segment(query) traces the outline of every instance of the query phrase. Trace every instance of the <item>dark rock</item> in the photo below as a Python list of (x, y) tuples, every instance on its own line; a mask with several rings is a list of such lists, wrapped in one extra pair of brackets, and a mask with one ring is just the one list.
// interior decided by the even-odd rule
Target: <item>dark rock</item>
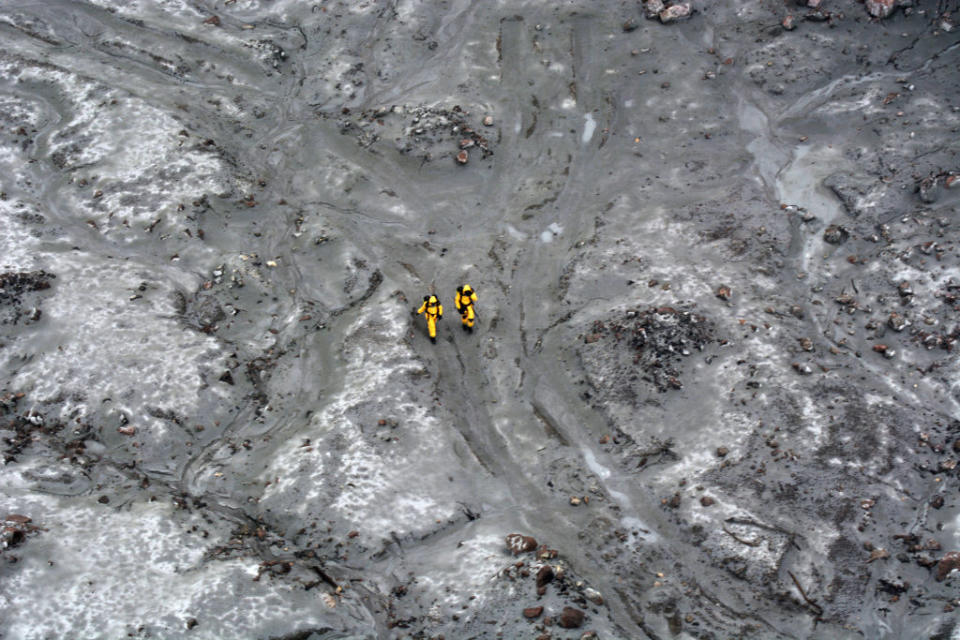
[(725, 285), (720, 285), (716, 291), (716, 296), (723, 300), (729, 300), (732, 295), (732, 291), (730, 287)]
[(716, 455), (721, 458), (725, 457), (729, 452), (729, 451), (727, 447), (720, 446), (722, 447), (718, 447), (716, 451)]
[(226, 383), (230, 385), (235, 385), (231, 372), (227, 370), (219, 377), (219, 381)]
[(793, 362), (791, 366), (798, 374), (803, 375), (808, 375), (812, 374), (813, 370), (808, 364), (804, 363), (797, 362)]
[(944, 504), (944, 499), (942, 495), (936, 495), (930, 499), (929, 503), (933, 508), (938, 509), (942, 508)]
[(19, 303), (23, 293), (48, 289), (50, 285), (50, 279), (56, 277), (43, 271), (34, 271), (32, 272), (10, 272), (0, 273), (0, 303)]
[(936, 580), (939, 582), (944, 580), (954, 569), (960, 569), (960, 552), (956, 551), (951, 551), (946, 554), (939, 562), (937, 565)]
[(570, 607), (564, 607), (564, 608), (560, 615), (558, 625), (564, 628), (579, 628), (583, 623), (585, 616), (584, 612), (578, 609)]
[(507, 548), (515, 555), (524, 552), (534, 551), (537, 547), (537, 541), (532, 537), (514, 533), (506, 536), (505, 540)]
[(536, 584), (538, 588), (543, 587), (554, 579), (555, 575), (553, 568), (549, 565), (545, 565), (538, 570), (536, 577)]
[(878, 589), (883, 591), (892, 595), (900, 595), (910, 589), (910, 583), (902, 580), (890, 580), (881, 578), (878, 582)]
[(844, 243), (849, 237), (849, 233), (843, 226), (835, 225), (831, 225), (825, 229), (823, 236), (825, 242), (838, 245)]
[(715, 504), (715, 500), (708, 496), (701, 496), (700, 502), (703, 507), (709, 507)]
[(787, 31), (791, 31), (796, 28), (795, 23), (795, 19), (793, 15), (786, 15), (781, 22), (782, 27)]
[(638, 25), (636, 19), (630, 18), (623, 23), (622, 28), (624, 32), (631, 32), (637, 29)]
[(0, 534), (0, 548), (9, 547), (14, 547), (22, 543), (25, 539), (25, 535), (23, 531), (16, 527), (5, 527)]
[[(926, 568), (930, 568), (936, 565), (938, 565), (938, 561), (928, 553), (923, 553), (915, 557), (916, 563), (921, 566)], [(960, 554), (958, 554), (957, 562), (960, 562)], [(960, 563), (956, 566), (960, 567)]]
[(468, 162), (469, 158), (468, 151), (464, 149), (459, 152), (456, 157), (457, 163), (464, 165)]
[(104, 495), (103, 495), (98, 498), (98, 502), (101, 504), (108, 504), (110, 501), (108, 496)]
[(523, 609), (523, 615), (525, 618), (532, 619), (538, 618), (543, 612), (543, 606), (536, 606)]
[(186, 626), (188, 630), (192, 629), (198, 625), (198, 622), (196, 618), (189, 618), (186, 622)]
[(667, 501), (667, 505), (672, 508), (677, 508), (681, 505), (682, 499), (680, 493), (676, 493)]

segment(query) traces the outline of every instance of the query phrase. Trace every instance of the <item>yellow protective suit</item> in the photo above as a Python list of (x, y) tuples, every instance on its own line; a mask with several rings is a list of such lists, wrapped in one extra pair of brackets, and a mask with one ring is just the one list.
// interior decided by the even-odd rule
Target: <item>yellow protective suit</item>
[(477, 301), (476, 294), (469, 285), (458, 286), (455, 298), (456, 309), (460, 312), (462, 324), (465, 331), (472, 332), (475, 321), (475, 314), (474, 305)]
[(417, 311), (417, 314), (425, 313), (427, 321), (429, 336), (434, 344), (436, 341), (436, 324), (438, 319), (442, 319), (443, 313), (443, 308), (439, 301), (435, 295), (424, 296), (423, 303)]

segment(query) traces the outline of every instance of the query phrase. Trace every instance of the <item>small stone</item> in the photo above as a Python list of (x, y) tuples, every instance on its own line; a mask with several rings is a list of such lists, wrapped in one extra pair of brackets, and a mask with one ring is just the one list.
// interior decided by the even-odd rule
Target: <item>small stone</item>
[(645, 16), (649, 19), (656, 19), (665, 8), (665, 3), (661, 0), (645, 0), (643, 5)]
[(492, 116), (488, 115), (483, 118), (482, 123), (483, 125), (488, 127), (493, 126), (494, 122), (494, 120)]
[(543, 606), (536, 606), (523, 609), (523, 617), (530, 619), (536, 619), (542, 614), (543, 610)]
[(716, 451), (716, 455), (721, 458), (725, 457), (729, 452), (729, 451), (727, 447), (720, 446), (722, 447), (718, 447)]
[(944, 499), (942, 495), (937, 495), (930, 498), (929, 504), (935, 509), (939, 509), (943, 507), (944, 503)]
[(560, 615), (558, 625), (564, 628), (579, 628), (583, 623), (585, 616), (584, 612), (578, 609), (571, 607), (564, 607)]
[(198, 622), (196, 618), (189, 618), (186, 622), (186, 627), (188, 630), (192, 629), (198, 625)]
[(682, 499), (680, 493), (675, 493), (669, 500), (667, 503), (668, 506), (672, 508), (677, 508), (681, 505)]
[(867, 11), (872, 17), (881, 18), (885, 18), (891, 15), (896, 5), (896, 0), (866, 0), (865, 5)]
[(117, 429), (119, 433), (124, 435), (131, 436), (136, 433), (136, 427), (129, 425), (125, 426), (122, 426)]
[(599, 636), (596, 631), (590, 630), (585, 632), (580, 636), (580, 640), (597, 640)]
[(515, 555), (519, 553), (532, 551), (537, 548), (537, 542), (533, 537), (521, 535), (521, 534), (514, 533), (506, 536), (505, 540), (507, 548)]
[(892, 312), (888, 319), (888, 326), (895, 331), (900, 332), (910, 324), (906, 318), (895, 312)]
[(813, 343), (811, 339), (807, 337), (799, 338), (800, 345), (803, 350), (811, 353), (814, 349)]
[(588, 587), (583, 590), (584, 597), (588, 600), (599, 606), (599, 605), (603, 605), (604, 601), (602, 595), (596, 590), (592, 588)]
[(837, 225), (830, 225), (824, 230), (823, 237), (824, 241), (828, 243), (838, 245), (844, 243), (849, 237), (849, 232), (843, 226)]
[(812, 374), (812, 368), (808, 364), (796, 362), (793, 362), (791, 366), (798, 374), (803, 375), (808, 375)]
[(631, 32), (637, 29), (638, 25), (635, 19), (631, 18), (622, 23), (622, 28), (624, 32)]
[(456, 155), (456, 160), (459, 164), (464, 165), (468, 162), (469, 156), (468, 152), (466, 150), (462, 150)]
[(787, 15), (781, 22), (782, 27), (788, 31), (793, 31), (796, 27), (795, 23), (795, 19), (793, 15)]
[(104, 495), (103, 495), (98, 498), (98, 502), (101, 504), (108, 504), (110, 501), (108, 496)]
[(882, 548), (877, 548), (872, 550), (868, 559), (866, 563), (869, 563), (879, 559), (884, 559), (890, 556), (889, 552)]
[(538, 589), (544, 587), (554, 579), (555, 574), (553, 568), (549, 565), (545, 565), (539, 569), (536, 575), (536, 584)]
[(581, 500), (579, 497), (575, 496), (571, 496), (569, 500), (570, 505), (575, 506), (577, 506), (581, 504)]
[(711, 497), (707, 496), (701, 496), (700, 502), (703, 507), (709, 507), (715, 504), (715, 500)]
[(660, 20), (664, 24), (671, 23), (682, 19), (689, 18), (691, 14), (691, 6), (689, 2), (684, 2), (672, 5), (660, 11), (658, 15)]
[(720, 285), (716, 291), (716, 297), (726, 301), (730, 299), (732, 295), (732, 291), (730, 287), (725, 285)]
[(941, 183), (940, 176), (930, 176), (920, 181), (918, 188), (919, 196), (922, 202), (929, 204), (935, 203), (939, 198), (941, 194)]
[(960, 569), (960, 552), (956, 551), (951, 551), (944, 556), (939, 562), (937, 566), (936, 580), (941, 583), (954, 569)]
[(203, 21), (203, 24), (209, 24), (215, 26), (219, 26), (221, 23), (220, 17), (213, 15)]

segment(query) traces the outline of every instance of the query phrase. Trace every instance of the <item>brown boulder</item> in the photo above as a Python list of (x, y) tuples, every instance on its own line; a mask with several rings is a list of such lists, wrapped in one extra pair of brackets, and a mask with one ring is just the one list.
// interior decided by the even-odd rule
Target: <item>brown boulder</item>
[(537, 572), (536, 579), (536, 584), (538, 588), (543, 587), (554, 579), (554, 573), (553, 568), (549, 565), (545, 565)]
[(659, 13), (660, 21), (665, 24), (671, 23), (685, 18), (689, 18), (691, 14), (691, 5), (688, 1), (687, 2), (679, 3), (667, 7)]
[(30, 517), (18, 514), (9, 514), (3, 519), (8, 522), (13, 522), (19, 524), (25, 524), (30, 523), (32, 519)]
[(543, 606), (537, 606), (533, 607), (525, 608), (523, 612), (524, 617), (530, 619), (534, 619), (538, 617), (542, 614), (543, 610)]
[(564, 628), (579, 628), (583, 623), (585, 616), (584, 612), (578, 609), (570, 607), (564, 607), (564, 608), (560, 615), (558, 625)]
[(505, 540), (507, 548), (515, 555), (524, 552), (534, 551), (537, 547), (537, 542), (533, 537), (521, 535), (521, 534), (514, 533), (506, 536)]
[(866, 0), (865, 5), (868, 12), (871, 16), (879, 18), (884, 18), (889, 17), (895, 8), (895, 0)]
[(955, 569), (960, 569), (960, 552), (956, 551), (951, 551), (944, 556), (939, 562), (937, 566), (936, 580), (939, 582), (945, 580), (948, 575)]

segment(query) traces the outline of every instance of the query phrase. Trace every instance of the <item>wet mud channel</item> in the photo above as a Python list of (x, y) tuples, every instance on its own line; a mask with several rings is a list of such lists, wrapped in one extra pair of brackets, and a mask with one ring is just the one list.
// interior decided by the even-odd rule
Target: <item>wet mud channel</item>
[[(960, 4), (953, 0), (443, 2), (10, 0), (0, 7), (0, 482), (0, 638), (494, 639), (958, 638), (960, 418), (958, 208), (960, 204)], [(478, 292), (476, 328), (463, 331), (453, 296), (466, 283)], [(416, 308), (431, 293), (445, 306), (434, 345)]]

